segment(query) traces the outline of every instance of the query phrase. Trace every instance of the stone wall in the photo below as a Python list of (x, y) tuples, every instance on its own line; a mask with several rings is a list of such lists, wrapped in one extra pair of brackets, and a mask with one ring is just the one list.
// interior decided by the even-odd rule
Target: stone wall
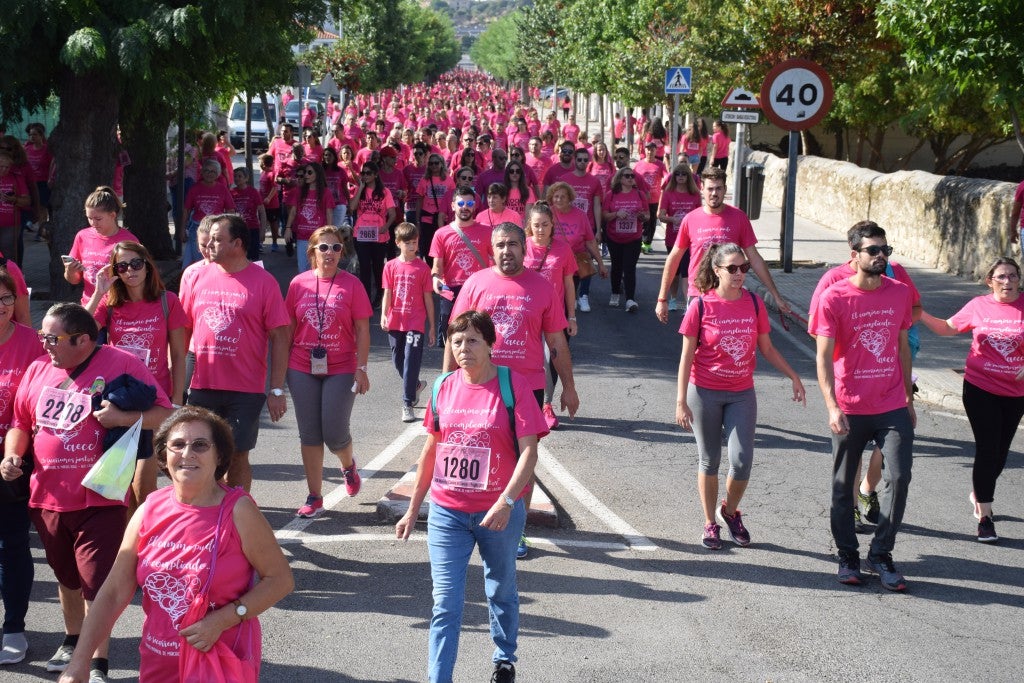
[[(954, 274), (976, 279), (981, 278), (993, 260), (1003, 255), (1014, 255), (1017, 249), (1008, 242), (1011, 232), (1009, 217), (1015, 186), (1010, 183), (931, 174), (920, 171), (903, 171), (886, 174), (865, 169), (850, 163), (809, 156), (799, 157), (795, 211), (798, 215), (843, 232), (859, 220), (872, 219), (887, 230), (888, 239), (898, 253)], [(749, 161), (765, 164), (765, 202), (782, 207), (788, 161), (763, 152), (750, 152)]]

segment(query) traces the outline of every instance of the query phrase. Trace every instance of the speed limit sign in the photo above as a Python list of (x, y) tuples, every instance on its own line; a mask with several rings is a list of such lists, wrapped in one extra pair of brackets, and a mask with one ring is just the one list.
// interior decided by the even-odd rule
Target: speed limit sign
[(831, 80), (822, 67), (807, 60), (795, 58), (784, 61), (769, 71), (762, 85), (760, 96), (760, 102), (768, 119), (784, 130), (796, 131), (809, 129), (822, 120), (827, 113), (832, 102), (834, 93)]

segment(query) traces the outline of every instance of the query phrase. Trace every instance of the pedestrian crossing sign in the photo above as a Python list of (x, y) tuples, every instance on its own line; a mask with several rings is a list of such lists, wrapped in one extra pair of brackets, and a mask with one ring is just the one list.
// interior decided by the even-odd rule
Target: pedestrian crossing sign
[(666, 70), (665, 81), (665, 93), (668, 95), (686, 95), (691, 94), (691, 67), (671, 67)]

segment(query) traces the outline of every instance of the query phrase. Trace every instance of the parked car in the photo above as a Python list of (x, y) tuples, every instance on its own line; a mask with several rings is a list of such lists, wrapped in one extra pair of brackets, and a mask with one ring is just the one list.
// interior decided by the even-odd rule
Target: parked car
[(285, 122), (291, 124), (297, 133), (301, 128), (301, 117), (302, 111), (301, 107), (313, 106), (316, 112), (314, 124), (314, 131), (318, 136), (322, 135), (323, 128), (322, 123), (324, 119), (325, 109), (324, 105), (316, 99), (306, 99), (300, 103), (297, 99), (289, 102), (286, 106), (284, 112)]
[[(542, 99), (551, 99), (554, 86), (549, 86), (541, 90), (541, 95)], [(562, 100), (569, 95), (569, 89), (560, 86), (557, 91), (557, 97), (560, 102)]]
[[(278, 120), (279, 100), (277, 96), (267, 93), (267, 101), (270, 118), (273, 125), (269, 136), (261, 101), (257, 98), (250, 103), (251, 117), (250, 140), (252, 150), (266, 150), (273, 135), (273, 128)], [(230, 142), (236, 148), (240, 149), (244, 148), (245, 122), (245, 93), (233, 100), (228, 116), (228, 127)]]

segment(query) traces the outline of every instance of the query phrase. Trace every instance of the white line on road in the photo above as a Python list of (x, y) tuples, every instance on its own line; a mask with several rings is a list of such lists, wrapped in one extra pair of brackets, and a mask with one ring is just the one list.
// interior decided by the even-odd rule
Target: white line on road
[(966, 415), (959, 414), (955, 414), (941, 411), (935, 411), (929, 410), (927, 414), (931, 415), (944, 417), (955, 418), (964, 421), (969, 421)]
[(617, 515), (588, 490), (560, 464), (542, 442), (538, 447), (538, 454), (539, 464), (543, 467), (585, 507), (593, 514), (600, 519), (616, 533), (624, 537), (629, 547), (634, 550), (651, 551), (657, 550), (659, 547)]
[[(769, 315), (769, 321), (774, 331), (788, 336), (792, 339), (793, 343), (797, 350), (811, 360), (816, 362), (816, 352), (807, 346), (806, 341), (798, 338), (791, 330), (787, 330), (773, 317)], [(802, 335), (805, 339), (809, 339), (813, 342), (814, 340), (803, 333)], [(802, 328), (797, 327), (802, 332)]]
[[(363, 480), (371, 479), (396, 456), (413, 441), (418, 437), (425, 434), (421, 424), (412, 423), (392, 442), (371, 461), (359, 470)], [(315, 520), (312, 518), (303, 518), (297, 517), (274, 534), (280, 542), (297, 541), (300, 534)], [(344, 498), (348, 497), (344, 486), (338, 486), (324, 497), (324, 509), (332, 509)]]
[[(364, 542), (370, 541), (377, 542), (398, 541), (393, 534), (376, 534), (350, 533), (348, 534), (326, 535), (322, 536), (308, 535), (279, 539), (282, 545), (295, 544), (308, 545), (322, 543)], [(628, 551), (632, 549), (646, 549), (644, 548), (633, 548), (626, 544), (579, 540), (542, 538), (529, 536), (528, 540), (531, 545), (565, 548), (573, 547), (615, 551)], [(427, 534), (420, 532), (412, 534), (409, 539), (415, 541), (427, 541)]]

